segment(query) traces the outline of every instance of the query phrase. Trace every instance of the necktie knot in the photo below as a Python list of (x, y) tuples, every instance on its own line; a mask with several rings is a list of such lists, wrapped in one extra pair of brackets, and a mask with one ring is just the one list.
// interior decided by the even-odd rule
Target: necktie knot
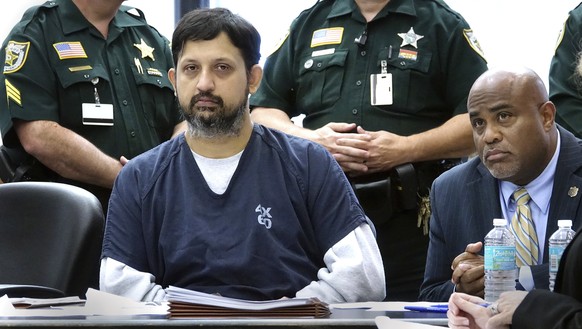
[(531, 197), (530, 196), (525, 188), (522, 187), (518, 189), (513, 193), (513, 197), (518, 207), (526, 204), (530, 201)]

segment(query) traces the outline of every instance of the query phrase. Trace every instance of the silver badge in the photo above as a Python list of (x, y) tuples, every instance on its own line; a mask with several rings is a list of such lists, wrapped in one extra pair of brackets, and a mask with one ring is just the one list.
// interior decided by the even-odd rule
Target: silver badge
[(423, 35), (419, 35), (414, 32), (413, 27), (411, 27), (408, 32), (404, 33), (398, 33), (398, 36), (402, 38), (403, 40), (401, 46), (402, 47), (409, 45), (413, 46), (414, 48), (418, 48), (417, 42), (424, 37)]
[(572, 198), (576, 197), (578, 193), (579, 189), (578, 187), (574, 186), (573, 186), (569, 188), (568, 195), (569, 196)]

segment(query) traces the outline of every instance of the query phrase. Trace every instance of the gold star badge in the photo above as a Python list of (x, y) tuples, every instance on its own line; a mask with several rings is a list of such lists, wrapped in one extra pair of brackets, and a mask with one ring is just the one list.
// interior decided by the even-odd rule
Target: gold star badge
[(135, 44), (133, 45), (141, 51), (141, 58), (145, 58), (147, 57), (151, 58), (152, 61), (155, 61), (154, 55), (153, 53), (155, 49), (146, 44), (143, 39), (140, 39), (140, 44)]
[(418, 48), (417, 43), (417, 41), (423, 38), (424, 36), (416, 34), (413, 29), (413, 27), (411, 27), (409, 31), (405, 33), (398, 33), (398, 36), (402, 38), (403, 40), (401, 46), (402, 47), (408, 45), (410, 45), (416, 48)]

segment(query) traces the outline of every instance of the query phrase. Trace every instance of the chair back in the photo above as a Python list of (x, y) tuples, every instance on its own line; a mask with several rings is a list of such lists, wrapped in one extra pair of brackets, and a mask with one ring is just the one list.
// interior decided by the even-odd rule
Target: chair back
[(83, 296), (89, 287), (98, 288), (99, 264), (105, 220), (101, 204), (93, 194), (79, 187), (60, 183), (26, 181), (0, 184), (0, 284), (16, 284), (44, 286), (60, 290), (68, 296)]

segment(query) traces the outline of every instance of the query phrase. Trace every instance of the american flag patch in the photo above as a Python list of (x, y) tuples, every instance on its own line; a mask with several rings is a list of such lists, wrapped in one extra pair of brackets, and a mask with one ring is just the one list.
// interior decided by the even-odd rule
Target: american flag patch
[(311, 43), (311, 48), (323, 45), (337, 44), (341, 44), (344, 28), (342, 27), (332, 27), (334, 28), (329, 28), (317, 30), (313, 32)]
[(400, 49), (398, 57), (402, 59), (406, 59), (416, 61), (417, 59), (417, 52), (415, 51), (403, 49)]
[(60, 42), (58, 43), (52, 44), (61, 60), (67, 59), (78, 58), (87, 58), (86, 54), (83, 47), (80, 42)]

